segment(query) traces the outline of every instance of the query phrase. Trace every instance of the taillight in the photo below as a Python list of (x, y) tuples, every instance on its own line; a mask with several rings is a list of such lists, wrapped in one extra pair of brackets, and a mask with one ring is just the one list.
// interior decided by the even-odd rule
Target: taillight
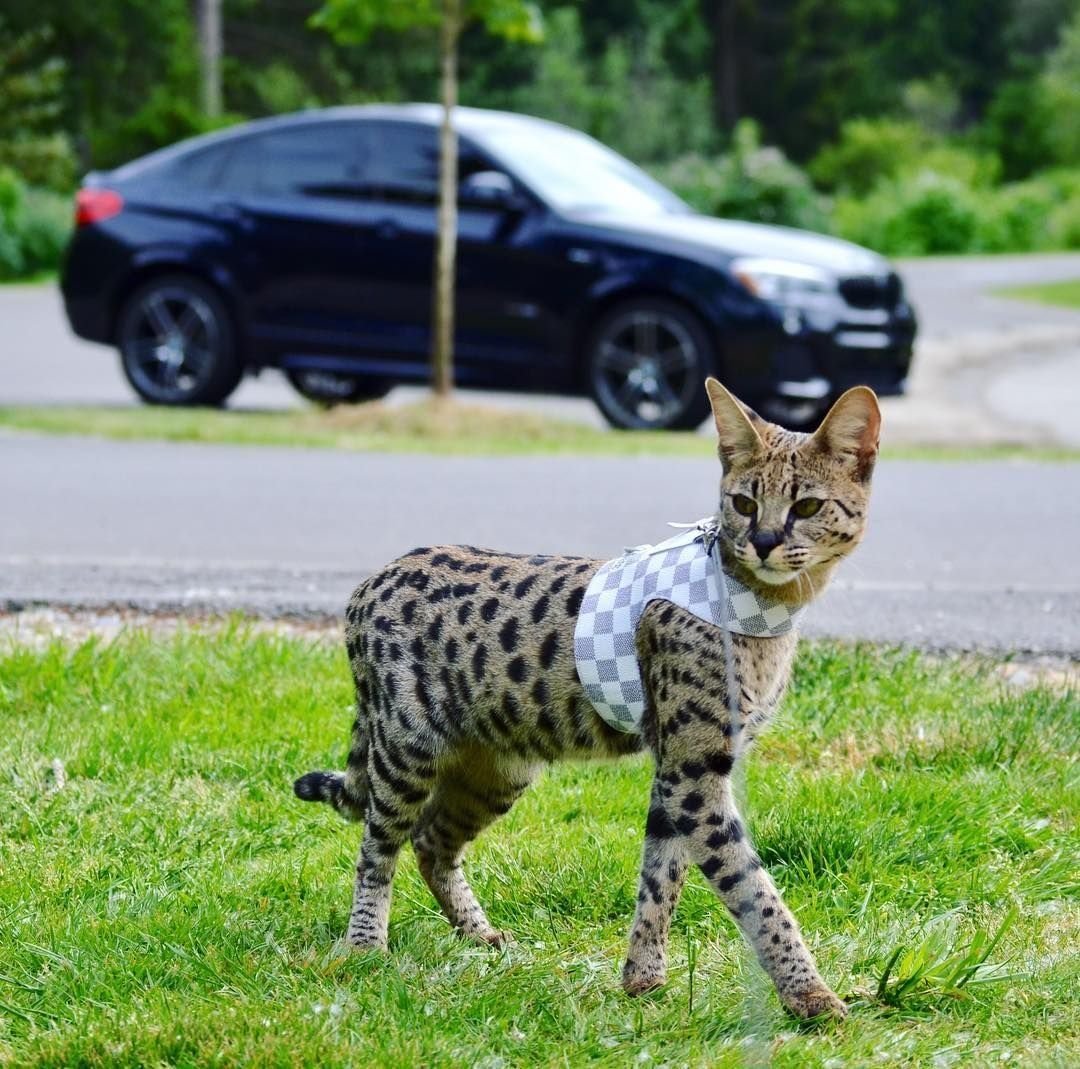
[(88, 187), (79, 189), (76, 194), (75, 211), (75, 226), (89, 225), (108, 219), (120, 213), (124, 203), (120, 194), (110, 189)]

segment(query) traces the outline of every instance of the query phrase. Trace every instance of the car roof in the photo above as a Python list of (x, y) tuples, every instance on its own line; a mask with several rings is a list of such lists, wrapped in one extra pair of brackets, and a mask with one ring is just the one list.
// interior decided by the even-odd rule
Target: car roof
[[(434, 127), (442, 123), (443, 105), (427, 103), (348, 105), (314, 109), (254, 120), (188, 139), (138, 158), (107, 173), (117, 179), (134, 178), (147, 171), (166, 165), (191, 153), (253, 134), (352, 120), (402, 121)], [(510, 112), (459, 106), (454, 108), (454, 124), (459, 133), (481, 135), (509, 128), (549, 128), (567, 130), (571, 128), (541, 118)]]

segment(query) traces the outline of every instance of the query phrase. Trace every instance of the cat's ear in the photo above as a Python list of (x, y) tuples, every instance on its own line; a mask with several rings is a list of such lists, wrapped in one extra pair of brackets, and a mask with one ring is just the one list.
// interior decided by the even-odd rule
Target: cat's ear
[(718, 450), (725, 467), (739, 460), (750, 460), (763, 449), (763, 443), (754, 425), (755, 421), (760, 422), (760, 417), (736, 398), (715, 378), (709, 377), (705, 383), (718, 435)]
[(878, 452), (881, 418), (876, 395), (866, 386), (857, 386), (846, 391), (834, 404), (813, 436), (813, 440), (824, 452), (838, 456), (849, 456), (855, 460), (857, 477), (863, 481), (867, 481), (872, 473)]

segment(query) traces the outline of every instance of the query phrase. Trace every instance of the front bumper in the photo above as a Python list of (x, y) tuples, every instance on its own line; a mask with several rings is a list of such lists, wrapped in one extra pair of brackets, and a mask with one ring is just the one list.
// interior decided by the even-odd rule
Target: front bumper
[(824, 402), (855, 385), (867, 385), (882, 397), (904, 393), (910, 369), (917, 326), (913, 309), (898, 293), (894, 303), (875, 307), (858, 307), (841, 298), (827, 306), (804, 311), (785, 310), (770, 356), (767, 394), (797, 402)]

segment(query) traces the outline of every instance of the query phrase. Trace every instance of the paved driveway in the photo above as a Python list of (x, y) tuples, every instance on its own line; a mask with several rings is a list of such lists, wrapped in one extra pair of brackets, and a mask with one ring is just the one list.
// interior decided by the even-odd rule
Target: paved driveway
[[(352, 588), (365, 573), (415, 545), (457, 541), (525, 552), (570, 551), (610, 558), (626, 545), (667, 538), (666, 520), (694, 520), (714, 509), (719, 468), (704, 441), (702, 461), (610, 458), (437, 458), (158, 443), (129, 443), (0, 435), (0, 497), (8, 513), (0, 527), (0, 602), (45, 600), (73, 604), (129, 603), (145, 607), (211, 606), (338, 614)], [(1080, 524), (1080, 465), (909, 463), (894, 461), (879, 466), (870, 533), (810, 619), (810, 634), (916, 643), (930, 648), (1020, 650), (1080, 655), (1080, 558), (1071, 548)]]

